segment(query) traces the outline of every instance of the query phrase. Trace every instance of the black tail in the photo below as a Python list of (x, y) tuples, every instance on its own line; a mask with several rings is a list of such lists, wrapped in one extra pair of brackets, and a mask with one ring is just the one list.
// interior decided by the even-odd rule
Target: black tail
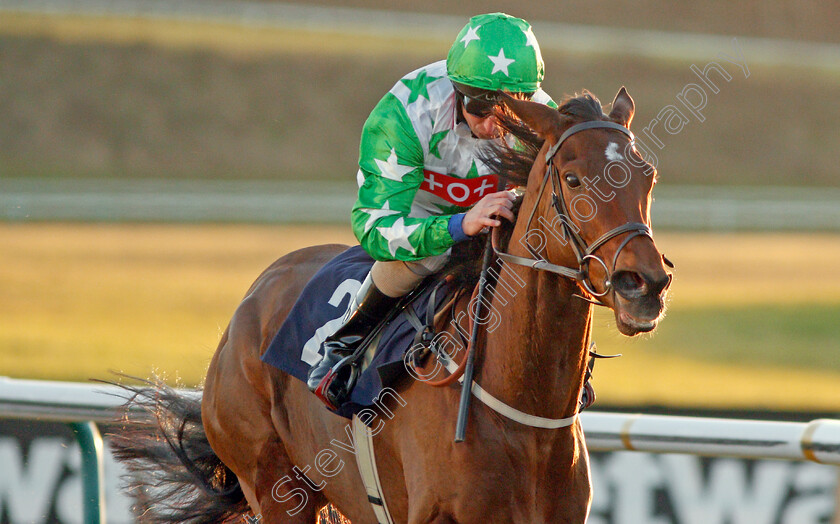
[[(130, 394), (125, 406), (126, 422), (110, 435), (115, 457), (126, 466), (129, 472), (126, 477), (128, 492), (135, 500), (134, 510), (140, 522), (167, 524), (186, 523), (195, 524), (224, 522), (235, 518), (239, 520), (249, 509), (237, 478), (221, 461), (211, 449), (202, 425), (200, 395), (193, 396), (179, 392), (158, 381), (146, 381), (142, 386), (119, 385)], [(145, 423), (130, 423), (128, 418), (139, 410), (147, 415)]]

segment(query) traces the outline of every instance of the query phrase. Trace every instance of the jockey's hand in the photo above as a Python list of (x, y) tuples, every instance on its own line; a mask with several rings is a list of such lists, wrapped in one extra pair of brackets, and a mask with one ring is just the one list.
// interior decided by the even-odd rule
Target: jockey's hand
[(500, 216), (512, 222), (515, 218), (512, 209), (516, 195), (511, 191), (502, 191), (486, 195), (473, 206), (466, 214), (462, 222), (462, 226), (464, 233), (470, 236), (475, 236), (487, 228), (492, 227), (497, 227), (501, 225)]

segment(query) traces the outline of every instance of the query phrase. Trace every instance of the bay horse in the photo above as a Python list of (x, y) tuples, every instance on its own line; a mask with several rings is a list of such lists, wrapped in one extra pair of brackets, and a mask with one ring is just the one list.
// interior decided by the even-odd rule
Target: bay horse
[[(558, 109), (507, 97), (504, 110), (516, 118), (499, 117), (520, 140), (520, 147), (497, 149), (488, 161), (511, 181), (526, 187), (506, 247), (496, 246), (504, 263), (487, 304), (500, 315), (478, 332), (474, 382), (505, 404), (542, 420), (568, 419), (568, 426), (554, 429), (533, 426), (508, 419), (474, 400), (464, 443), (453, 442), (460, 387), (435, 388), (406, 374), (394, 388), (399, 401), (383, 407), (374, 445), (383, 494), (395, 523), (584, 523), (590, 509), (592, 492), (584, 434), (576, 417), (589, 357), (593, 302), (613, 309), (618, 331), (629, 336), (654, 330), (662, 316), (671, 275), (651, 236), (650, 205), (656, 170), (635, 149), (629, 128), (636, 106), (623, 87), (606, 115), (598, 99), (588, 93), (565, 101)], [(198, 522), (241, 521), (250, 508), (252, 522), (314, 524), (322, 507), (330, 503), (354, 524), (377, 523), (356, 465), (347, 420), (327, 410), (303, 383), (262, 362), (261, 357), (312, 274), (348, 246), (326, 245), (302, 249), (280, 258), (258, 277), (237, 309), (211, 361), (200, 402), (165, 389), (146, 392), (168, 422), (162, 424), (169, 449), (153, 451), (153, 441), (123, 440), (118, 450), (132, 468), (146, 473), (144, 495), (145, 520), (160, 522)], [(453, 304), (453, 315), (469, 308), (469, 292)], [(458, 328), (441, 321), (441, 328), (452, 333)]]

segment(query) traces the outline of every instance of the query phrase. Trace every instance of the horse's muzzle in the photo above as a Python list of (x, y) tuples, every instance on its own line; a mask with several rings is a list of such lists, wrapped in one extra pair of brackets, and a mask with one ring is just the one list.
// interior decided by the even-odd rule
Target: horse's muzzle
[(652, 331), (656, 326), (665, 308), (665, 296), (672, 280), (672, 275), (664, 271), (656, 271), (650, 274), (629, 270), (619, 270), (612, 275), (611, 283), (615, 292), (615, 300), (617, 327), (624, 334), (629, 336)]
[(654, 276), (649, 276), (635, 271), (625, 270), (615, 271), (610, 280), (615, 291), (624, 299), (628, 301), (632, 301), (641, 299), (647, 296), (658, 296), (668, 289), (672, 280), (672, 274), (664, 272), (664, 271)]

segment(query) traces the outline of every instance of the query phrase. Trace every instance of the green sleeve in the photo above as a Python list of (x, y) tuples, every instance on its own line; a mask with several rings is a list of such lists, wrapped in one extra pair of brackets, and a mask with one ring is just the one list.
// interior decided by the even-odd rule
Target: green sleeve
[(433, 216), (425, 218), (409, 217), (415, 196), (424, 180), (424, 154), (418, 138), (401, 102), (389, 92), (376, 106), (365, 123), (361, 139), (359, 163), (361, 182), (357, 201), (352, 210), (351, 221), (354, 232), (363, 247), (374, 259), (413, 261), (441, 254), (454, 244), (448, 229), (449, 215)]

